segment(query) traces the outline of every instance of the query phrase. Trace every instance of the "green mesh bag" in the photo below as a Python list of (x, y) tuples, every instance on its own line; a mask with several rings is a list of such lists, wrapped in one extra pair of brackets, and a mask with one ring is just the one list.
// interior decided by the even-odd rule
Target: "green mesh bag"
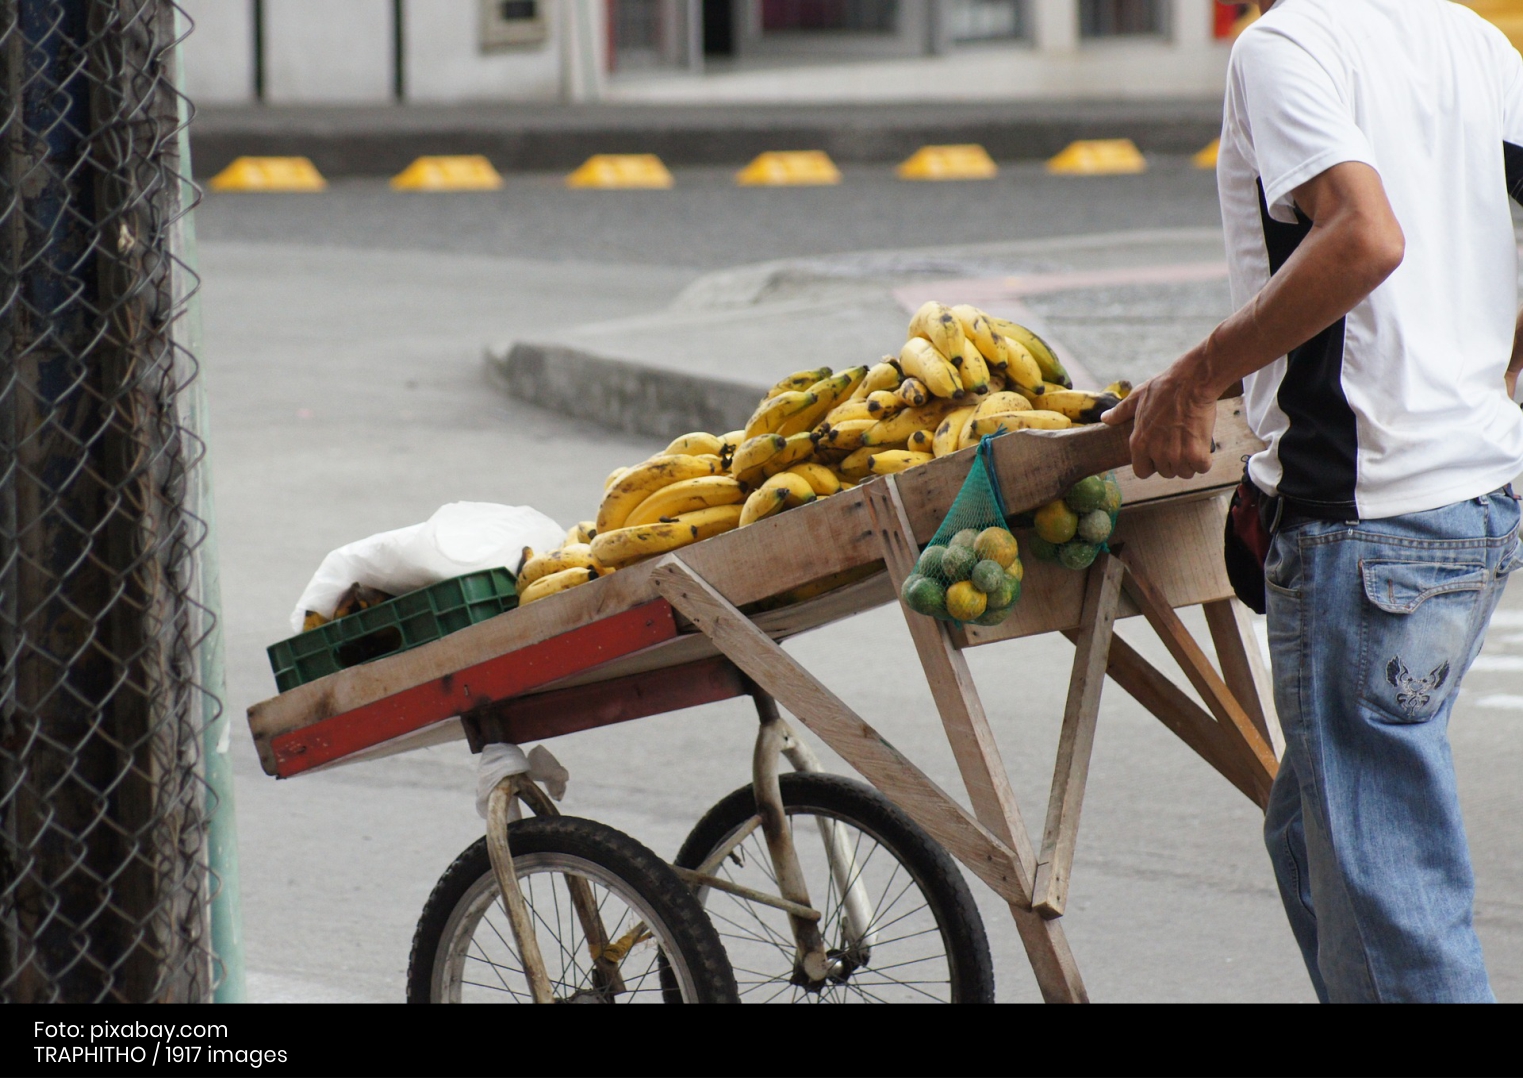
[(1029, 514), (1029, 524), (1034, 530), (1025, 540), (1027, 552), (1041, 560), (1054, 562), (1073, 570), (1085, 570), (1102, 551), (1109, 551), (1109, 540), (1114, 531), (1122, 500), (1121, 489), (1116, 474), (1112, 471), (1080, 481), (1059, 499)]
[(914, 572), (906, 578), (900, 594), (907, 607), (923, 615), (964, 624), (997, 625), (1007, 617), (1019, 598), (1023, 574), (1017, 541), (1006, 525), (1005, 507), (989, 459), (991, 435), (982, 439), (970, 471), (947, 515), (921, 555)]

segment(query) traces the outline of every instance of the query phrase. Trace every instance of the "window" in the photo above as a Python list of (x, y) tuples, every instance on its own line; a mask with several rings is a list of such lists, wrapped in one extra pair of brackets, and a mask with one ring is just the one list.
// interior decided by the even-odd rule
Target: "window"
[(793, 30), (841, 30), (893, 32), (897, 27), (898, 0), (761, 0), (763, 32)]
[(947, 16), (949, 37), (954, 42), (959, 43), (1027, 37), (1027, 23), (1024, 0), (949, 0)]
[(1137, 35), (1156, 35), (1164, 32), (1164, 6), (1162, 0), (1080, 0), (1079, 14), (1080, 22), (1080, 34), (1082, 38), (1098, 38)]
[(547, 35), (547, 25), (544, 9), (544, 0), (480, 0), (481, 51), (493, 51), (510, 47), (545, 42)]

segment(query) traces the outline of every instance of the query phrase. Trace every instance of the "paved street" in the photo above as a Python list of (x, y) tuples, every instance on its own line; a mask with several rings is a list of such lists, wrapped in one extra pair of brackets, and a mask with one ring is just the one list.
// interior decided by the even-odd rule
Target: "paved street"
[[(1147, 228), (1201, 230), (1218, 224), (1211, 176), (1166, 159), (1145, 176), (1062, 181), (1022, 165), (989, 184), (907, 185), (878, 170), (850, 170), (838, 189), (736, 191), (723, 171), (679, 171), (674, 192), (621, 194), (563, 191), (556, 176), (516, 176), (496, 195), (399, 196), (370, 181), (341, 182), (321, 196), (211, 196), (198, 214), (214, 464), (229, 661), (229, 705), (235, 715), (275, 691), (262, 648), (290, 633), (285, 616), (322, 555), (344, 541), (422, 520), (445, 501), (476, 500), (534, 505), (565, 524), (592, 515), (605, 474), (659, 447), (505, 399), (483, 376), (483, 346), (522, 337), (550, 338), (562, 327), (653, 314), (707, 272), (753, 262), (887, 249), (986, 244)], [(1310, 1000), (1258, 838), (1258, 811), (1118, 690), (1105, 695), (1069, 906), (1068, 934), (1095, 1000)], [(482, 830), (473, 805), (474, 762), (463, 743), (278, 783), (261, 774), (240, 717), (233, 736), (251, 997), (268, 1000), (400, 1000), (412, 926), (435, 879)], [(573, 775), (564, 811), (606, 821), (669, 857), (708, 805), (747, 780), (754, 719), (739, 700), (572, 736), (549, 744)], [(1523, 1000), (1523, 911), (1516, 775), (1523, 755), (1523, 602), (1514, 591), (1458, 709), (1453, 736), (1480, 887), (1479, 920), (1499, 997)], [(793, 641), (789, 650), (949, 791), (961, 788), (924, 683), (902, 675), (915, 659), (900, 613), (888, 607)], [(1031, 304), (1097, 374), (1118, 364), (1137, 377), (1226, 304), (1219, 282), (1045, 296)], [(1040, 827), (1072, 647), (1041, 637), (969, 653), (1029, 825)], [(1006, 909), (975, 884), (995, 955), (1001, 1000), (1039, 998)], [(1121, 633), (1167, 670), (1168, 658), (1133, 621)], [(1055, 244), (1040, 267), (1058, 273), (1084, 261)], [(780, 352), (778, 374), (806, 364)], [(920, 277), (972, 276), (952, 265)]]

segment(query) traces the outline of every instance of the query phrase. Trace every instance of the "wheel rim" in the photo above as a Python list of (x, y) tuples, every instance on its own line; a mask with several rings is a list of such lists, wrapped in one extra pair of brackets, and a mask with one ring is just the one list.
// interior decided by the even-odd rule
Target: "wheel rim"
[[(878, 835), (857, 823), (823, 809), (789, 807), (786, 813), (813, 907), (821, 911), (820, 929), (835, 972), (821, 984), (805, 985), (795, 971), (796, 948), (787, 916), (784, 912), (708, 887), (699, 896), (726, 946), (735, 973), (742, 1002), (952, 1002), (952, 958), (921, 884)], [(778, 887), (763, 835), (752, 819), (731, 831), (715, 849), (734, 847), (712, 874), (720, 878), (777, 895)], [(872, 917), (867, 927), (871, 948), (864, 948), (848, 928), (844, 892), (831, 873), (818, 820), (829, 821), (843, 836), (857, 872), (845, 882), (862, 887), (870, 898)]]
[[(659, 968), (666, 965), (683, 1002), (694, 1002), (697, 996), (694, 978), (684, 962), (661, 959), (681, 953), (664, 921), (630, 885), (603, 866), (572, 855), (556, 853), (531, 853), (513, 856), (516, 875), (535, 924), (536, 935), (557, 1002), (664, 1002)], [(472, 884), (447, 920), (434, 968), (432, 998), (445, 1003), (533, 1001), (494, 876), (489, 871)], [(587, 941), (570, 899), (565, 878), (567, 873), (587, 880), (610, 941), (634, 940), (620, 967), (626, 991), (612, 998), (599, 987)]]

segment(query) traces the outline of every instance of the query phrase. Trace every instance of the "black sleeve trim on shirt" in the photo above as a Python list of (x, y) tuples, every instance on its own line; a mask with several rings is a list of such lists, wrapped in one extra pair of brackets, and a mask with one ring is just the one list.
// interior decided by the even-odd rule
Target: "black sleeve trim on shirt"
[(1503, 140), (1504, 163), (1507, 189), (1513, 200), (1523, 204), (1523, 147)]
[[(1276, 454), (1283, 470), (1277, 493), (1297, 503), (1302, 512), (1329, 519), (1356, 519), (1357, 422), (1340, 383), (1345, 341), (1345, 319), (1341, 319), (1288, 354), (1288, 367), (1277, 393), (1277, 403), (1288, 419), (1288, 428), (1279, 441)], [(1262, 182), (1257, 182), (1262, 224), (1271, 275), (1279, 271), (1311, 230), (1312, 222), (1297, 207), (1295, 224), (1280, 222), (1270, 217)]]

